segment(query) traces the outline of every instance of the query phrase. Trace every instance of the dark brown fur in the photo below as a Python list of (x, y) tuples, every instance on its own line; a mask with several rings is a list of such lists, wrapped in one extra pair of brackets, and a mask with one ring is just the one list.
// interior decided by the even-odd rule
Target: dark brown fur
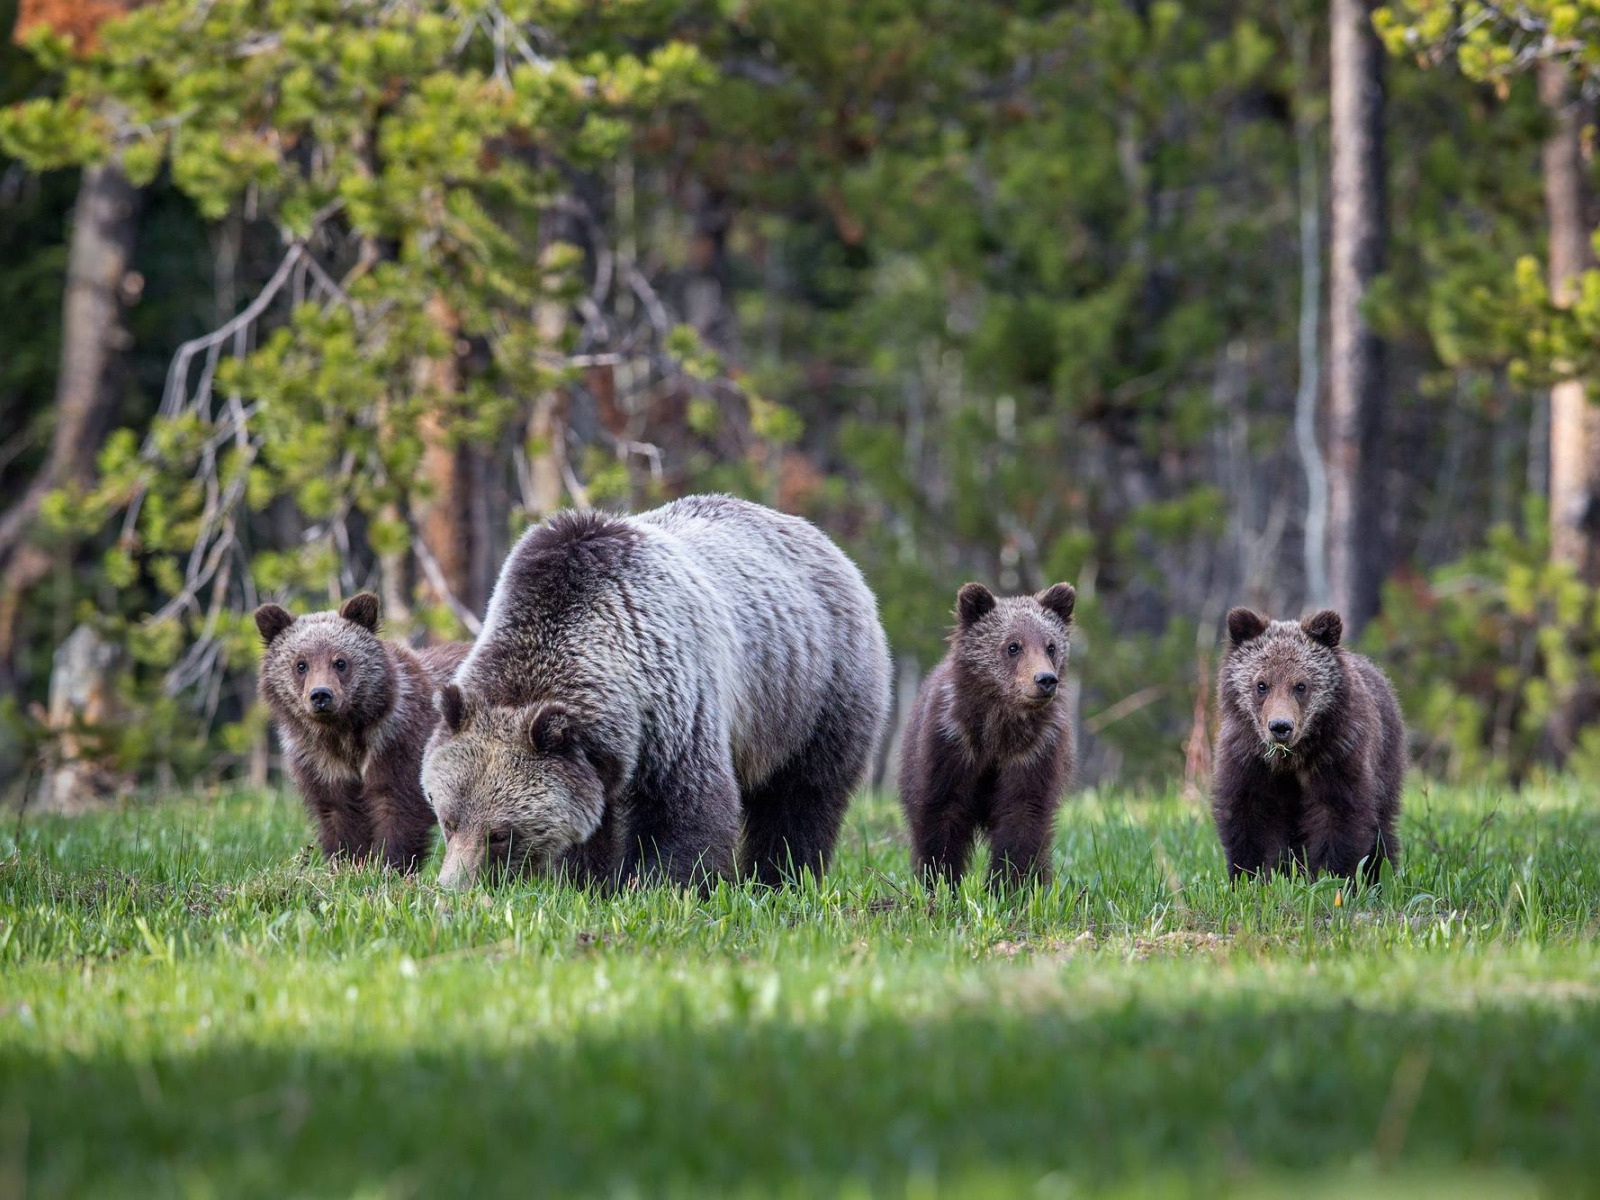
[(1398, 861), (1397, 821), (1406, 759), (1403, 720), (1392, 684), (1368, 659), (1340, 648), (1342, 624), (1337, 612), (1323, 611), (1299, 623), (1275, 622), (1241, 607), (1228, 613), (1229, 647), (1219, 675), (1221, 717), (1216, 747), (1212, 810), (1232, 877), (1293, 869), (1353, 877), (1364, 859), (1370, 872), (1385, 858)]
[(1057, 682), (1066, 662), (1075, 594), (1070, 585), (1058, 584), (1036, 597), (997, 599), (980, 584), (968, 584), (960, 590), (951, 650), (924, 682), (914, 702), (902, 747), (898, 788), (911, 831), (913, 866), (924, 878), (944, 877), (953, 888), (963, 876), (977, 832), (987, 832), (991, 848), (990, 883), (1011, 885), (1028, 876), (1047, 877), (1054, 818), (1073, 767), (1073, 748), (1066, 704), (1060, 698)]
[(263, 605), (255, 615), (265, 646), (259, 687), (277, 728), (289, 771), (319, 827), (319, 841), (326, 856), (378, 860), (401, 871), (412, 871), (429, 853), (435, 818), (420, 785), (420, 765), (424, 748), (438, 718), (431, 698), (471, 649), (468, 643), (451, 643), (418, 651), (376, 636), (379, 601), (368, 592), (350, 598), (339, 611), (295, 617), (276, 605)]

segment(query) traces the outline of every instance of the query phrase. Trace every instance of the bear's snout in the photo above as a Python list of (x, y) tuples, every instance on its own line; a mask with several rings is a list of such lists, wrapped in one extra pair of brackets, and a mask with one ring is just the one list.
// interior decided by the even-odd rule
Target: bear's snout
[(313, 713), (328, 713), (334, 708), (336, 698), (332, 688), (325, 686), (312, 687), (308, 694), (308, 700)]
[(463, 889), (469, 887), (475, 882), (485, 856), (485, 841), (479, 836), (460, 834), (448, 839), (438, 881), (439, 887), (447, 889)]
[(1058, 685), (1058, 677), (1054, 672), (1042, 671), (1034, 675), (1034, 683), (1039, 693), (1045, 697), (1051, 697), (1055, 692)]
[(1287, 742), (1293, 734), (1294, 724), (1289, 720), (1280, 718), (1272, 720), (1268, 723), (1268, 728), (1273, 738), (1280, 742)]

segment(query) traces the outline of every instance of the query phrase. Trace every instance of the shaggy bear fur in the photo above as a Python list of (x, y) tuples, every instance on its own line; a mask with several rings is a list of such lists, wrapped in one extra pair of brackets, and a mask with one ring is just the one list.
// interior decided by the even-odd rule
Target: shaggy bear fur
[(376, 636), (380, 603), (370, 592), (351, 597), (339, 610), (296, 617), (274, 603), (261, 606), (254, 616), (265, 645), (259, 690), (272, 715), (291, 775), (318, 825), (320, 845), (327, 857), (376, 858), (397, 869), (410, 872), (430, 850), (434, 817), (419, 782), (422, 753), (437, 718), (431, 697), (466, 656), (470, 644), (452, 643), (417, 651)]
[(875, 753), (889, 703), (889, 657), (874, 598), (857, 569), (821, 532), (803, 520), (730, 497), (690, 497), (636, 517), (565, 511), (525, 534), (501, 568), (481, 636), (438, 703), (443, 717), (424, 758), (423, 781), (447, 839), (441, 884), (466, 885), (485, 867), (519, 873), (558, 865), (591, 879), (657, 878), (702, 884), (739, 866), (769, 884), (802, 867), (819, 874), (828, 862), (847, 804)]
[(926, 878), (943, 876), (954, 887), (963, 875), (977, 831), (986, 831), (991, 845), (990, 884), (1012, 885), (1028, 875), (1047, 876), (1054, 817), (1074, 764), (1068, 708), (1058, 697), (1059, 676), (1067, 660), (1076, 592), (1069, 584), (1057, 584), (1037, 596), (996, 599), (983, 585), (969, 582), (958, 593), (957, 618), (950, 653), (927, 677), (914, 701), (902, 747), (899, 790), (911, 831), (914, 868)]
[(1342, 621), (1335, 611), (1322, 611), (1300, 622), (1272, 621), (1245, 608), (1234, 608), (1226, 617), (1230, 643), (1220, 671), (1221, 721), (1216, 745), (1213, 813), (1232, 876), (1296, 869), (1353, 877), (1364, 858), (1370, 871), (1384, 858), (1398, 861), (1399, 845), (1395, 830), (1406, 758), (1402, 716), (1392, 684), (1368, 659), (1340, 648)]

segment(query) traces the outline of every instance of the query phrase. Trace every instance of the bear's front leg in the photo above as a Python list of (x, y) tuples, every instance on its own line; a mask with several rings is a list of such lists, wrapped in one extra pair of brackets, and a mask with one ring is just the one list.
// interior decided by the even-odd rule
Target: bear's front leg
[(291, 773), (311, 815), (317, 823), (319, 845), (327, 859), (345, 858), (358, 862), (365, 860), (372, 852), (372, 828), (370, 818), (362, 802), (360, 781), (356, 779), (329, 781), (316, 771), (299, 763), (291, 763)]
[(600, 826), (588, 840), (568, 849), (559, 856), (554, 865), (554, 873), (577, 888), (595, 886), (605, 889), (613, 888), (619, 881), (619, 857), (616, 842), (616, 825), (611, 804), (607, 804), (602, 814)]
[(387, 866), (403, 873), (414, 872), (431, 851), (436, 816), (420, 785), (420, 750), (416, 757), (400, 755), (388, 757), (377, 756), (364, 778), (361, 804), (372, 824), (373, 853)]
[(1336, 775), (1316, 778), (1309, 783), (1304, 809), (1301, 816), (1298, 840), (1303, 848), (1304, 866), (1308, 875), (1313, 878), (1324, 872), (1354, 879), (1364, 859), (1370, 859), (1368, 870), (1375, 870), (1379, 828), (1376, 807), (1368, 797), (1369, 791), (1365, 779)]
[(713, 761), (690, 752), (674, 764), (643, 764), (635, 774), (624, 809), (629, 819), (622, 835), (620, 878), (637, 876), (647, 883), (663, 880), (708, 892), (717, 878), (733, 874), (739, 833), (740, 795), (731, 761)]
[(1217, 770), (1213, 786), (1213, 817), (1224, 852), (1230, 881), (1243, 875), (1262, 877), (1286, 865), (1289, 860), (1292, 829), (1286, 807), (1265, 767), (1253, 763), (1239, 764), (1224, 757)]
[(957, 888), (968, 864), (977, 829), (976, 782), (962, 764), (950, 759), (923, 764), (923, 770), (914, 778), (901, 781), (906, 793), (903, 797), (909, 823), (914, 874), (930, 887), (942, 878), (953, 891)]
[(368, 812), (372, 815), (374, 854), (388, 867), (406, 874), (413, 873), (430, 854), (435, 823), (434, 814), (417, 787), (415, 795), (398, 794), (394, 791), (368, 789), (364, 797)]
[(1062, 782), (1054, 754), (1041, 754), (1022, 763), (1009, 764), (999, 774), (991, 810), (990, 833), (991, 856), (988, 883), (993, 890), (1011, 889), (1030, 878), (1049, 880), (1049, 855)]

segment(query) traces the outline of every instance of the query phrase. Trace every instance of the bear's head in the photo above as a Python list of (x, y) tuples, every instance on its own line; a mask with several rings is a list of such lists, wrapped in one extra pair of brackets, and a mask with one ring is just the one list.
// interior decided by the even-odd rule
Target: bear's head
[(606, 784), (599, 764), (605, 762), (569, 706), (553, 700), (522, 707), (483, 704), (452, 682), (435, 696), (442, 720), (429, 742), (422, 766), (422, 784), (447, 839), (439, 884), (464, 888), (485, 872), (518, 875), (545, 867), (558, 855), (594, 835), (604, 815)]
[(967, 583), (958, 592), (956, 613), (958, 623), (952, 638), (956, 666), (967, 683), (998, 703), (1025, 708), (1043, 708), (1053, 703), (1068, 655), (1076, 590), (1069, 584), (1059, 583), (1036, 595), (998, 599), (980, 583)]
[(261, 689), (279, 715), (303, 726), (339, 730), (359, 729), (383, 717), (392, 703), (393, 684), (387, 656), (377, 634), (379, 607), (377, 596), (363, 592), (347, 600), (337, 612), (324, 612), (295, 617), (276, 604), (265, 604), (255, 611), (255, 621), (265, 646), (261, 672)]
[(1224, 702), (1254, 726), (1268, 761), (1285, 764), (1336, 702), (1344, 681), (1338, 653), (1343, 624), (1338, 613), (1328, 609), (1296, 622), (1271, 620), (1246, 608), (1234, 608), (1227, 615), (1229, 643), (1223, 670)]

